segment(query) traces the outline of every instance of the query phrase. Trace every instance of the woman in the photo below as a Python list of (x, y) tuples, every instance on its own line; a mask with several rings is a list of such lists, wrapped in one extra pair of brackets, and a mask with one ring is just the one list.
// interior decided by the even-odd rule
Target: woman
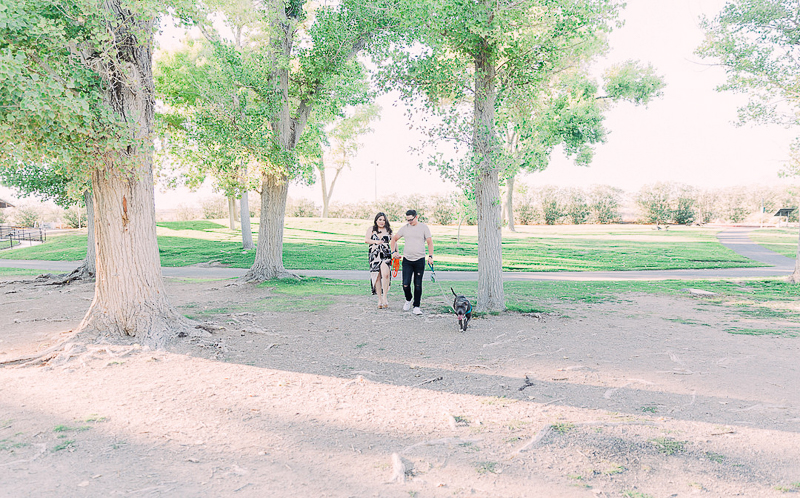
[(389, 244), (392, 234), (392, 230), (389, 222), (386, 216), (383, 212), (379, 212), (375, 217), (373, 226), (369, 227), (366, 234), (365, 241), (369, 246), (369, 261), (371, 276), (371, 282), (373, 293), (378, 296), (378, 309), (384, 309), (388, 308), (388, 303), (387, 294), (390, 284), (391, 275), (390, 271), (391, 257), (390, 245)]

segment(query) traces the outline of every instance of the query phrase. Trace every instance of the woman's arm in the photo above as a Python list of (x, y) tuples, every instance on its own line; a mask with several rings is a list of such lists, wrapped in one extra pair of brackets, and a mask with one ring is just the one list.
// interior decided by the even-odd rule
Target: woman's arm
[(365, 238), (365, 243), (369, 245), (375, 244), (376, 243), (380, 243), (380, 241), (373, 240), (371, 237), (372, 235), (372, 227), (368, 227)]

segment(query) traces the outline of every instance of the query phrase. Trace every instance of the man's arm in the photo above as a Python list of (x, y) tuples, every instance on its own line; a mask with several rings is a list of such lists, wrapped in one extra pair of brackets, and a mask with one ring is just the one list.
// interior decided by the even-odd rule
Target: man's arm
[(425, 240), (427, 241), (428, 253), (428, 257), (432, 262), (433, 258), (433, 250), (434, 252), (432, 237), (429, 237)]
[(397, 250), (397, 245), (400, 237), (398, 233), (394, 233), (392, 237), (390, 243), (390, 247), (393, 255)]

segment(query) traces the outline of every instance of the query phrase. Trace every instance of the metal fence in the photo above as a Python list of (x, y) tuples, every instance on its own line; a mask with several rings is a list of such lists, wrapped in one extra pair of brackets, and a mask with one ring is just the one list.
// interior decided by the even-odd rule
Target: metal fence
[[(46, 240), (46, 230), (43, 228), (27, 228), (4, 225), (0, 225), (0, 248), (11, 248), (23, 242), (27, 242), (31, 243), (36, 242), (44, 243)], [(7, 241), (8, 246), (5, 245)]]

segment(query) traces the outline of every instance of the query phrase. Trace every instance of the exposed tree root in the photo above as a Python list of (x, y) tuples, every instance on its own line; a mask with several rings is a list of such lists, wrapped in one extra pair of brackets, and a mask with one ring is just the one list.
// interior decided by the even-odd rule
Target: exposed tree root
[(29, 366), (39, 364), (48, 360), (58, 354), (61, 349), (63, 349), (66, 343), (77, 335), (79, 331), (69, 331), (57, 340), (55, 344), (45, 350), (11, 359), (0, 361), (0, 367), (11, 366)]
[(255, 283), (267, 281), (275, 279), (300, 279), (299, 275), (291, 272), (282, 267), (278, 268), (271, 267), (271, 268), (256, 267), (254, 266), (241, 278), (244, 282)]
[(69, 273), (59, 274), (43, 274), (36, 277), (35, 282), (39, 283), (43, 283), (47, 285), (67, 285), (76, 281), (84, 281), (93, 280), (95, 276), (93, 271), (91, 271), (86, 261), (84, 261), (81, 265)]

